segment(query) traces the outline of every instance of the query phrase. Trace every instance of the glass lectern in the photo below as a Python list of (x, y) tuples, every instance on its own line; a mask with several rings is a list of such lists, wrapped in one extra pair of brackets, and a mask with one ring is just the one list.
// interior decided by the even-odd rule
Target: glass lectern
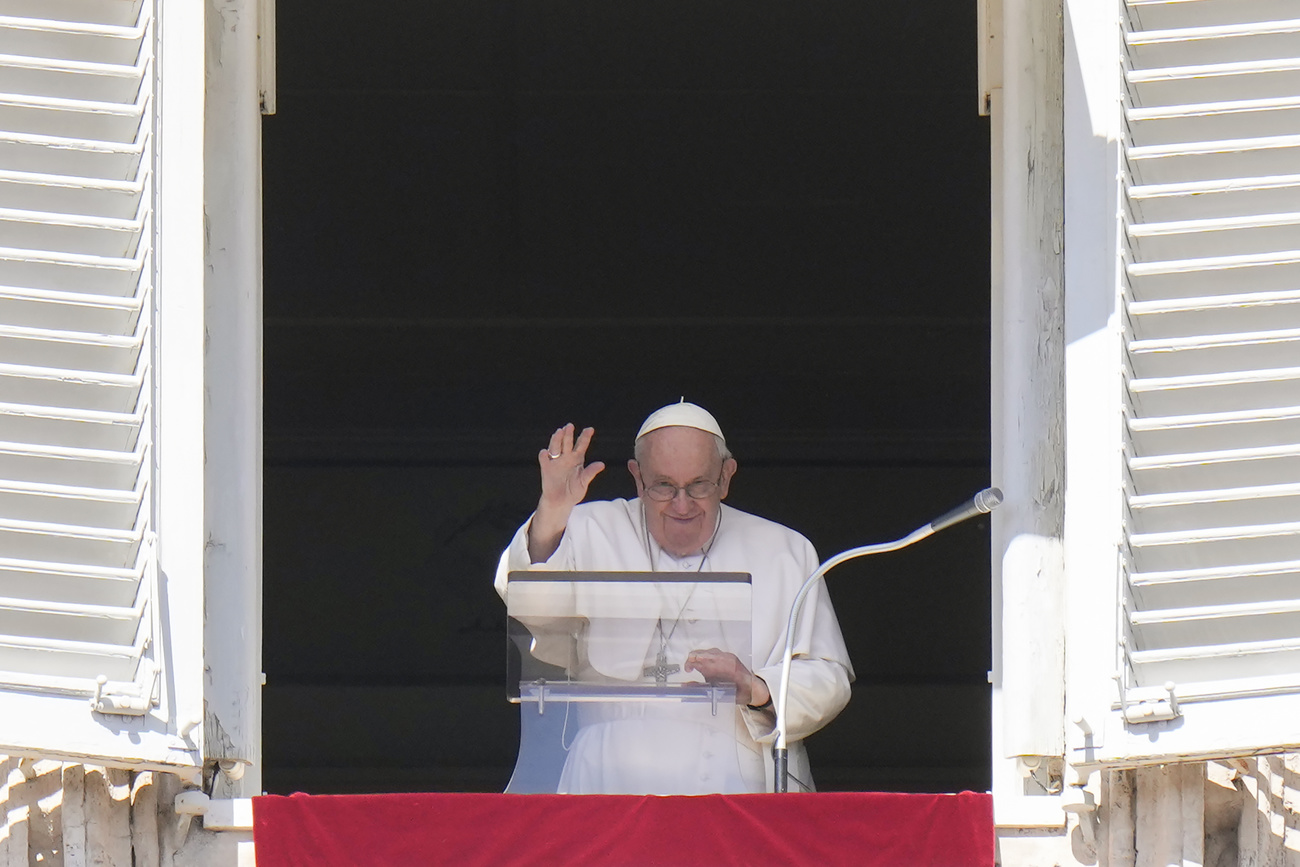
[(716, 649), (733, 653), (748, 666), (750, 661), (751, 583), (746, 573), (679, 573), (512, 571), (506, 595), (508, 622), (508, 698), (521, 706), (521, 744), (508, 793), (706, 794), (762, 790), (763, 763), (737, 736), (744, 724), (736, 710), (735, 685), (724, 681), (706, 682), (699, 672), (684, 670), (691, 651)]

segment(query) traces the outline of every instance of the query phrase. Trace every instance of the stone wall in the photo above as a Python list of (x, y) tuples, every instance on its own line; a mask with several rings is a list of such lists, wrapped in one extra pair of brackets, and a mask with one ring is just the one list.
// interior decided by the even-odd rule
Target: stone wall
[(189, 787), (172, 774), (0, 757), (0, 814), (5, 818), (0, 834), (0, 867), (227, 867), (252, 867), (251, 832), (206, 832), (196, 820), (184, 832), (173, 808), (176, 794)]
[(1095, 802), (1096, 809), (1074, 812), (1067, 827), (1057, 831), (999, 828), (999, 863), (1005, 867), (1167, 867), (1171, 865), (1206, 867), (1300, 867), (1300, 754), (1287, 754), (1198, 763), (1173, 764), (1099, 773), (1091, 779), (1084, 803)]

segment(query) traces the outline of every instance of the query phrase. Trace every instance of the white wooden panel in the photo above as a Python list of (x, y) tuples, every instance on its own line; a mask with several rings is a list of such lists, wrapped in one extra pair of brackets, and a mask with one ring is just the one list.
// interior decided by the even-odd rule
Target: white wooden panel
[[(81, 213), (75, 206), (95, 201), (92, 195), (67, 195), (78, 179), (58, 175), (58, 161), (46, 158), (43, 173), (7, 171), (12, 200), (0, 206), (0, 281), (29, 289), (27, 306), (8, 305), (0, 332), (0, 551), (39, 574), (40, 564), (132, 570), (136, 577), (131, 602), (111, 607), (49, 592), (71, 586), (37, 587), (32, 580), (0, 583), (0, 670), (84, 681), (79, 691), (91, 695), (96, 676), (139, 684), (140, 664), (153, 632), (148, 614), (152, 569), (142, 562), (142, 542), (150, 531), (152, 507), (144, 498), (149, 476), (151, 319), (137, 315), (125, 319), (104, 305), (74, 322), (60, 321), (60, 314), (87, 308), (58, 303), (58, 292), (131, 296), (134, 312), (149, 307), (152, 279), (146, 270), (151, 194), (147, 162), (135, 163), (129, 175), (103, 177), (92, 193), (119, 185), (130, 193), (106, 199), (93, 214)], [(151, 103), (149, 16), (118, 26), (0, 17), (0, 128), (11, 134), (127, 144), (147, 155), (152, 124), (142, 124)], [(48, 179), (60, 177), (55, 196), (43, 196)], [(29, 160), (55, 149), (35, 147)], [(24, 316), (40, 309), (43, 315), (35, 323)]]
[[(1300, 721), (1293, 712), (1300, 686), (1300, 299), (1300, 19), (1294, 4), (1277, 0), (1130, 0), (1125, 4), (1121, 258), (1118, 274), (1125, 428), (1124, 541), (1121, 545), (1116, 699), (1160, 701), (1171, 683), (1180, 708), (1174, 721), (1128, 723), (1117, 700), (1090, 758), (1111, 764), (1262, 750), (1300, 742)], [(1253, 721), (1224, 730), (1225, 721), (1248, 712)]]
[[(199, 719), (191, 707), (183, 713), (175, 691), (196, 692), (168, 668), (181, 640), (200, 649), (182, 651), (186, 659), (201, 655), (201, 634), (183, 610), (201, 601), (202, 570), (166, 574), (160, 558), (159, 452), (168, 442), (157, 337), (167, 326), (169, 309), (193, 306), (186, 294), (202, 297), (202, 280), (168, 283), (155, 250), (166, 235), (154, 222), (160, 199), (155, 141), (167, 124), (157, 101), (159, 12), (155, 0), (0, 0), (0, 717), (5, 719), (0, 753), (56, 756), (144, 766), (194, 765), (201, 742), (185, 735)], [(174, 31), (191, 63), (202, 67), (201, 12), (180, 10)], [(139, 703), (129, 714), (98, 712), (87, 699), (102, 692)], [(172, 393), (202, 390), (201, 367), (173, 371)], [(174, 92), (202, 108), (202, 87), (187, 92), (178, 73)], [(194, 440), (196, 431), (178, 425), (174, 439)], [(192, 199), (178, 206), (201, 213), (201, 199)], [(175, 285), (167, 298), (158, 287)]]

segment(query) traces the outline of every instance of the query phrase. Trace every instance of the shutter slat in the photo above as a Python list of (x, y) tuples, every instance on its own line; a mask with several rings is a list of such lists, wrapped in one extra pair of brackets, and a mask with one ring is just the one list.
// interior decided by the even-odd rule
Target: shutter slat
[(21, 326), (0, 326), (0, 338), (5, 341), (4, 349), (0, 351), (0, 357), (7, 363), (30, 366), (50, 366), (61, 364), (66, 368), (71, 362), (85, 369), (131, 375), (138, 365), (141, 351), (147, 339), (147, 330), (141, 322), (136, 332), (128, 334), (91, 333)]
[(93, 25), (80, 23), (0, 16), (0, 54), (54, 61), (65, 58), (76, 58), (75, 62), (121, 66), (133, 65), (140, 54), (140, 48), (146, 32), (144, 25), (130, 26)]
[[(140, 672), (140, 664), (147, 642), (139, 635), (134, 643), (123, 645), (86, 641), (63, 640), (49, 638), (35, 639), (0, 634), (0, 658), (9, 664), (20, 663), (16, 670), (38, 675), (80, 679), (82, 690), (93, 691), (93, 680), (101, 674), (114, 681), (134, 681)], [(96, 671), (95, 675), (83, 676), (88, 671)]]
[(1292, 496), (1300, 496), (1300, 483), (1286, 483), (1288, 484), (1256, 486), (1200, 491), (1179, 492), (1171, 494), (1134, 495), (1129, 497), (1129, 505), (1131, 509), (1154, 508), (1202, 503), (1212, 503)]
[(1259, 448), (1300, 441), (1300, 405), (1250, 410), (1163, 416), (1130, 419), (1128, 425), (1133, 443), (1144, 455), (1166, 455), (1214, 451), (1228, 435), (1241, 448)]
[(144, 216), (131, 219), (30, 211), (0, 208), (0, 230), (9, 245), (58, 243), (60, 250), (74, 250), (82, 254), (127, 259), (132, 259), (145, 224)]
[(0, 519), (0, 548), (18, 557), (34, 559), (52, 559), (56, 557), (74, 563), (114, 565), (123, 566), (134, 561), (144, 534), (142, 527), (123, 530), (110, 527), (80, 526), (5, 519)]
[(40, 638), (52, 636), (99, 644), (110, 644), (128, 647), (133, 646), (136, 634), (144, 615), (147, 596), (142, 594), (131, 607), (70, 603), (36, 602), (20, 599), (0, 598), (0, 634)]
[(1187, 545), (1207, 542), (1226, 541), (1241, 541), (1274, 537), (1285, 537), (1300, 534), (1300, 521), (1284, 523), (1273, 523), (1242, 526), (1212, 527), (1197, 527), (1165, 532), (1131, 533), (1129, 537), (1130, 546), (1136, 549), (1150, 546)]
[(1274, 34), (1289, 34), (1300, 33), (1300, 19), (1276, 21), (1222, 24), (1206, 26), (1177, 28), (1165, 30), (1151, 29), (1126, 33), (1125, 42), (1130, 46), (1139, 46), (1163, 43), (1180, 43), (1237, 37), (1253, 37)]
[(138, 65), (84, 61), (45, 56), (29, 56), (0, 53), (0, 74), (4, 83), (4, 92), (8, 94), (40, 94), (55, 98), (72, 99), (79, 97), (85, 100), (112, 103), (129, 103), (135, 101), (145, 70)]
[(144, 421), (143, 408), (133, 412), (100, 412), (88, 410), (0, 403), (0, 441), (21, 442), (41, 442), (49, 445), (82, 448), (106, 446), (111, 450), (133, 450)]
[[(1179, 623), (1201, 621), (1211, 621), (1227, 618), (1241, 618), (1300, 613), (1300, 600), (1290, 600), (1253, 603), (1243, 603), (1175, 609), (1153, 610), (1134, 613), (1131, 617), (1131, 622), (1138, 624)], [(0, 607), (4, 606), (4, 600), (0, 600)]]
[(1279, 265), (1290, 265), (1300, 263), (1300, 248), (1257, 253), (1249, 253), (1230, 256), (1204, 257), (1179, 260), (1133, 263), (1128, 267), (1129, 275), (1136, 278), (1149, 276), (1195, 274), (1200, 275), (1208, 271), (1256, 268)]
[(136, 486), (142, 470), (147, 467), (148, 452), (138, 445), (134, 451), (116, 451), (6, 442), (0, 441), (0, 476), (9, 481), (87, 488), (111, 488), (130, 490)]
[(1269, 563), (1237, 564), (1225, 567), (1206, 567), (1158, 572), (1130, 572), (1130, 584), (1141, 587), (1153, 587), (1166, 584), (1174, 584), (1187, 581), (1210, 581), (1280, 575), (1285, 576), (1300, 575), (1300, 560)]
[(1191, 467), (1206, 464), (1259, 460), (1285, 457), (1300, 456), (1300, 444), (1290, 443), (1283, 443), (1274, 446), (1233, 449), (1225, 449), (1179, 454), (1163, 454), (1132, 458), (1129, 462), (1130, 469), (1136, 472), (1153, 469)]
[(127, 104), (89, 100), (77, 100), (51, 97), (39, 99), (20, 94), (0, 94), (0, 125), (9, 130), (43, 136), (68, 136), (75, 135), (100, 141), (134, 142), (141, 127), (141, 122), (149, 109), (146, 103)]
[(134, 331), (145, 299), (150, 294), (147, 288), (142, 292), (127, 297), (0, 285), (0, 320), (35, 327), (46, 327), (85, 331), (98, 328), (108, 333)]
[(1281, 214), (1254, 214), (1242, 216), (1227, 216), (1215, 218), (1172, 221), (1159, 223), (1133, 224), (1129, 229), (1131, 236), (1138, 238), (1259, 228), (1300, 225), (1300, 211)]
[(0, 556), (0, 579), (8, 596), (37, 600), (69, 599), (91, 604), (125, 606), (136, 598), (144, 573), (143, 553), (132, 566), (113, 568), (101, 564), (91, 565), (49, 561), (26, 560)]
[[(1146, 629), (1147, 612), (1192, 610), (1206, 612), (1235, 610), (1231, 606), (1252, 604), (1265, 605), (1282, 604), (1294, 598), (1300, 571), (1300, 560), (1253, 562), (1248, 569), (1239, 564), (1221, 567), (1206, 567), (1133, 574), (1131, 578), (1132, 598), (1127, 613), (1134, 643), (1141, 647), (1196, 645), (1209, 643), (1214, 625), (1210, 616), (1190, 622), (1194, 626), (1174, 642)], [(1250, 632), (1246, 638), (1263, 638), (1262, 633)], [(1281, 621), (1289, 631), (1290, 619), (1288, 614)], [(1189, 598), (1197, 601), (1197, 606), (1185, 606)]]
[(7, 514), (22, 514), (36, 521), (49, 522), (66, 520), (74, 523), (113, 527), (129, 527), (134, 523), (143, 504), (146, 487), (142, 482), (135, 490), (108, 489), (59, 485), (44, 483), (40, 485), (6, 480), (0, 482), (0, 510)]
[(1168, 183), (1134, 184), (1128, 188), (1128, 201), (1136, 216), (1134, 222), (1140, 224), (1142, 220), (1153, 222), (1176, 219), (1210, 218), (1285, 212), (1294, 209), (1300, 187), (1300, 174), (1257, 175), (1250, 177), (1210, 178)]
[(44, 405), (78, 407), (94, 410), (129, 412), (137, 406), (140, 389), (143, 385), (144, 371), (123, 374), (101, 371), (57, 368), (4, 363), (0, 362), (0, 401), (20, 403), (35, 403), (40, 400)]
[(0, 171), (0, 207), (31, 211), (39, 207), (54, 207), (60, 214), (80, 214), (88, 216), (111, 216), (137, 213), (145, 186), (144, 179), (118, 180), (92, 178), (33, 172)]
[[(1142, 455), (1166, 455), (1212, 453), (1220, 447), (1226, 437), (1230, 436), (1233, 444), (1243, 449), (1266, 448), (1300, 441), (1300, 407), (1279, 407), (1267, 409), (1208, 414), (1204, 416), (1170, 416), (1134, 420), (1130, 425), (1132, 442)], [(1242, 487), (1240, 484), (1228, 484), (1228, 488)]]
[(1276, 304), (1300, 304), (1300, 290), (1287, 290), (1278, 292), (1262, 293), (1237, 293), (1226, 295), (1199, 297), (1163, 299), (1147, 301), (1134, 300), (1127, 306), (1131, 316), (1152, 315), (1156, 314), (1198, 311), (1257, 306), (1270, 306)]
[[(1275, 655), (1280, 653), (1295, 654), (1300, 653), (1300, 639), (1280, 639), (1274, 640), (1180, 647), (1149, 651), (1133, 651), (1134, 662), (1149, 664), (1163, 662), (1196, 661), (1219, 659), (1231, 663), (1252, 655), (1269, 655), (1282, 667), (1290, 668), (1296, 663), (1294, 658), (1277, 659)], [(1222, 676), (1239, 666), (1220, 665), (1215, 667), (1214, 673)], [(1186, 666), (1184, 670), (1199, 671), (1204, 669), (1198, 666)], [(1245, 676), (1259, 676), (1253, 673)]]
[(1252, 377), (1246, 381), (1256, 381), (1258, 376), (1269, 376), (1281, 380), (1293, 378), (1286, 371), (1293, 369), (1281, 366), (1300, 358), (1300, 327), (1267, 331), (1213, 333), (1130, 340), (1128, 347), (1134, 375), (1132, 386), (1135, 393), (1169, 387), (1198, 387), (1168, 384), (1189, 377), (1236, 374)]
[(136, 176), (145, 154), (145, 140), (125, 141), (104, 141), (82, 137), (47, 135), (0, 129), (0, 162), (8, 171), (46, 172), (64, 175), (79, 175), (118, 179)]
[[(1128, 71), (1125, 76), (1129, 84), (1136, 85), (1164, 82), (1181, 82), (1189, 80), (1211, 80), (1216, 78), (1300, 72), (1300, 56), (1219, 63), (1201, 63), (1190, 65), (1161, 67)], [(1287, 79), (1286, 84), (1294, 83)]]

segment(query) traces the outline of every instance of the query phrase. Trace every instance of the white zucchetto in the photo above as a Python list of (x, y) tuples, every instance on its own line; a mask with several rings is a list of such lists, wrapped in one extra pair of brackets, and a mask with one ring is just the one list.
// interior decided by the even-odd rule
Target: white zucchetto
[(679, 403), (667, 405), (653, 412), (645, 421), (638, 432), (636, 438), (638, 440), (650, 432), (664, 427), (679, 426), (695, 428), (714, 435), (725, 443), (725, 438), (718, 423), (711, 413), (696, 404), (686, 402), (683, 398)]

